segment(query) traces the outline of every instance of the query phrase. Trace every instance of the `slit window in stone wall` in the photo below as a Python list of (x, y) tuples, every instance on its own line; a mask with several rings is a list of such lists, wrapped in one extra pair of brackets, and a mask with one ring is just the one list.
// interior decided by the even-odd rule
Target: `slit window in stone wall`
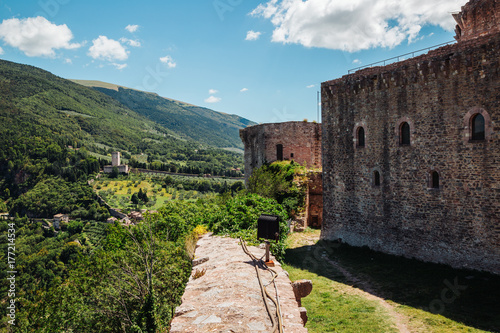
[(279, 161), (282, 161), (283, 159), (283, 146), (282, 144), (278, 144), (276, 147), (276, 153), (277, 157), (275, 158)]
[(439, 189), (440, 187), (440, 177), (438, 172), (436, 171), (432, 171), (431, 174), (431, 182), (430, 187), (434, 189)]
[(400, 144), (403, 145), (410, 145), (411, 142), (410, 137), (410, 124), (409, 126), (408, 122), (403, 122), (400, 127)]
[(472, 119), (471, 124), (471, 129), (472, 131), (471, 136), (471, 140), (477, 141), (484, 140), (485, 140), (485, 121), (484, 117), (480, 114), (476, 114)]
[(373, 185), (376, 186), (380, 186), (381, 184), (380, 175), (379, 171), (375, 170), (373, 173)]
[(357, 133), (357, 147), (365, 147), (365, 131), (363, 127), (359, 127)]

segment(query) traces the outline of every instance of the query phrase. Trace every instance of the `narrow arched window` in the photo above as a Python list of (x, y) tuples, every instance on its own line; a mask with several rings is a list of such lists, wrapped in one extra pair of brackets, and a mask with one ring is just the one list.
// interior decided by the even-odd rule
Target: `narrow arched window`
[(437, 171), (433, 171), (431, 175), (431, 188), (435, 189), (439, 189), (440, 187), (440, 177), (438, 172)]
[(380, 175), (379, 171), (375, 170), (373, 173), (373, 182), (374, 186), (380, 186), (381, 182), (380, 177)]
[(363, 127), (359, 127), (357, 135), (358, 143), (358, 147), (365, 147), (365, 131)]
[(276, 147), (276, 153), (277, 157), (275, 158), (279, 161), (282, 161), (283, 159), (283, 146), (282, 144), (278, 144)]
[(471, 135), (471, 139), (474, 140), (485, 140), (485, 121), (484, 117), (480, 114), (476, 114), (472, 119), (471, 124), (472, 131)]
[(410, 126), (407, 122), (403, 122), (400, 127), (400, 144), (403, 145), (410, 145)]

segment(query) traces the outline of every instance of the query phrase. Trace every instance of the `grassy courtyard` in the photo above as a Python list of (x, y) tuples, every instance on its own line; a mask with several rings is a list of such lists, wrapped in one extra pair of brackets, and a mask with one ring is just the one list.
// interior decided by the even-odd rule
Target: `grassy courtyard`
[(297, 233), (290, 236), (284, 267), (289, 273), (291, 280), (308, 279), (314, 281), (312, 294), (302, 300), (302, 305), (307, 308), (309, 319), (306, 326), (311, 333), (320, 332), (431, 332), (447, 333), (458, 332), (500, 332), (500, 306), (497, 301), (500, 297), (500, 277), (475, 271), (458, 270), (442, 265), (433, 264), (387, 255), (364, 248), (355, 248), (339, 243), (319, 241), (319, 230), (309, 230), (304, 233)]

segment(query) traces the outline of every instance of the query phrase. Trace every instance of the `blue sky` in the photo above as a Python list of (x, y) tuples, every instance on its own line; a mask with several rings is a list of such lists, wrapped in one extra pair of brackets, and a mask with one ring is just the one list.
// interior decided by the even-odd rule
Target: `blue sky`
[(80, 0), (6, 0), (0, 2), (0, 58), (43, 68), (61, 77), (72, 79), (98, 80), (138, 89), (155, 92), (162, 96), (241, 116), (257, 122), (277, 122), (308, 119), (317, 120), (317, 95), (321, 82), (337, 78), (346, 74), (349, 69), (452, 40), (454, 23), (450, 13), (459, 10), (466, 0), (406, 0), (402, 2), (391, 0), (279, 0), (261, 1), (229, 0), (133, 0), (112, 1)]

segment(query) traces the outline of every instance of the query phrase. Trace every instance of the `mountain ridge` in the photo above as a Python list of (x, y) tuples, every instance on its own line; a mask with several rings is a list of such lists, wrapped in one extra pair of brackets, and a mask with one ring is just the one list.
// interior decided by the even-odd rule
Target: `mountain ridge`
[[(37, 175), (43, 176), (49, 168), (53, 174), (61, 174), (62, 170), (72, 174), (67, 162), (58, 160), (64, 150), (81, 149), (92, 154), (99, 159), (105, 159), (114, 151), (120, 151), (132, 166), (174, 172), (197, 174), (228, 175), (233, 176), (235, 171), (243, 168), (241, 151), (225, 151), (209, 141), (204, 143), (195, 140), (181, 131), (176, 132), (134, 111), (108, 95), (57, 76), (45, 70), (32, 66), (0, 60), (0, 154), (0, 175), (9, 174), (9, 181), (3, 182), (0, 176), (0, 192), (7, 187), (14, 189), (14, 183), (25, 183), (23, 174), (35, 177), (29, 187), (38, 181)], [(135, 102), (159, 97), (150, 95), (146, 98), (142, 92), (136, 92), (141, 98)], [(217, 139), (217, 133), (211, 133), (213, 138)], [(100, 167), (93, 164), (92, 171)], [(57, 155), (56, 162), (50, 161)], [(179, 108), (183, 113), (186, 109)], [(206, 126), (205, 131), (211, 131)]]
[(167, 129), (175, 133), (181, 137), (190, 138), (208, 145), (212, 145), (221, 148), (237, 148), (242, 151), (243, 145), (239, 136), (239, 130), (257, 123), (234, 114), (228, 114), (169, 98), (163, 97), (155, 93), (142, 91), (135, 89), (100, 81), (78, 80), (72, 80), (72, 81), (94, 89), (111, 97), (130, 109), (143, 116), (161, 125)]

